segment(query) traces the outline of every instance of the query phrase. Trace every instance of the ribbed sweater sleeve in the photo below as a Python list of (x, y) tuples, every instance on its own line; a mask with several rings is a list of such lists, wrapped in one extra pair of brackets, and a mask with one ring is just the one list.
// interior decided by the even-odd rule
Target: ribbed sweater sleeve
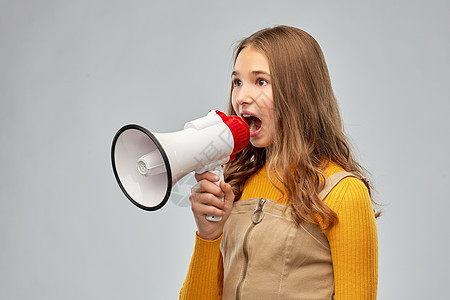
[(333, 211), (337, 213), (339, 220), (338, 224), (332, 227), (330, 231), (324, 232), (329, 241), (332, 257), (335, 281), (335, 300), (348, 299), (376, 299), (377, 293), (378, 269), (378, 244), (377, 231), (374, 213), (370, 197), (366, 188), (363, 182), (353, 177), (349, 177), (342, 180), (329, 194), (324, 201)]
[(187, 275), (179, 295), (179, 300), (196, 300), (200, 299), (209, 300), (214, 300), (221, 299), (223, 279), (223, 265), (222, 256), (220, 250), (221, 235), (217, 240), (209, 241), (203, 239), (196, 235), (194, 250), (191, 260)]

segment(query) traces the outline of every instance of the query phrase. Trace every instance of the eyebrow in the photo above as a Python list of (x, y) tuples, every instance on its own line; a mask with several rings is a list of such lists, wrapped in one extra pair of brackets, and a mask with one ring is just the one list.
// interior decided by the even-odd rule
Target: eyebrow
[[(266, 75), (270, 77), (271, 75), (268, 73), (264, 71), (260, 70), (254, 70), (256, 71), (252, 71), (251, 74), (256, 75)], [(239, 72), (235, 71), (234, 70), (231, 74), (231, 76), (235, 76), (239, 75)]]

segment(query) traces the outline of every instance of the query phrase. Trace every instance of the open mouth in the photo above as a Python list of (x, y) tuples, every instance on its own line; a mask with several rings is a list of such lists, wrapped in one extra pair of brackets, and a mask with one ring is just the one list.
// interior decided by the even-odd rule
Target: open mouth
[(262, 126), (262, 122), (258, 117), (247, 114), (242, 114), (242, 117), (244, 121), (248, 124), (250, 130), (251, 136), (253, 136), (257, 134), (261, 128)]

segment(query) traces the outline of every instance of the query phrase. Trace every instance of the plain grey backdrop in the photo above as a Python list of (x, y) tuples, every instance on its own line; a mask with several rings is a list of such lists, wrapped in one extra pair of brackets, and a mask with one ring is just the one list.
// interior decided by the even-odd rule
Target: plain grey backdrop
[(450, 282), (449, 231), (450, 107), (450, 3), (446, 1), (177, 1), (45, 0), (0, 0), (0, 299), (176, 299), (186, 273), (193, 248), (195, 225), (184, 192), (191, 181), (183, 182), (167, 205), (157, 212), (139, 210), (125, 198), (115, 181), (110, 162), (110, 147), (115, 132), (126, 123), (138, 123), (157, 133), (181, 130), (184, 123), (204, 115), (211, 109), (225, 109), (230, 83), (232, 49), (238, 40), (264, 27), (283, 24), (299, 27), (314, 35), (324, 51), (346, 128), (362, 163), (371, 173), (376, 188), (375, 199), (384, 204), (384, 215), (378, 220), (379, 246), (379, 299), (444, 299)]

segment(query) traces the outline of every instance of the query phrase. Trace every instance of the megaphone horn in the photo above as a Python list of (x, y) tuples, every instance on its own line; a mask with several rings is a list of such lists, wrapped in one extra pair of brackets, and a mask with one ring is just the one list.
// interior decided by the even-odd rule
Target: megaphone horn
[(235, 155), (244, 149), (248, 144), (250, 137), (248, 125), (240, 118), (236, 116), (228, 116), (218, 110), (212, 110), (204, 117), (186, 123), (183, 130), (170, 133), (153, 133), (138, 125), (131, 124), (122, 127), (115, 135), (112, 143), (111, 156), (113, 171), (116, 179), (122, 191), (131, 202), (141, 209), (152, 211), (162, 208), (169, 199), (172, 188), (178, 181), (192, 171), (202, 173), (229, 162), (233, 160)]

